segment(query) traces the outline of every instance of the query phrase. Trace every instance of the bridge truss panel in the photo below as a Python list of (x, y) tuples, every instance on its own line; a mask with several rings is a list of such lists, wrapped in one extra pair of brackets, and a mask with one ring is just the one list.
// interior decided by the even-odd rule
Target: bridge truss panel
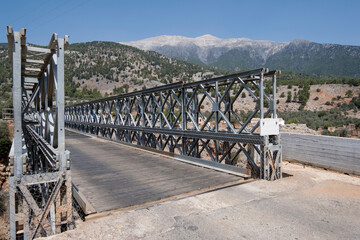
[[(279, 127), (276, 114), (276, 77), (280, 72), (262, 68), (221, 77), (189, 83), (181, 82), (166, 85), (154, 88), (73, 105), (65, 107), (65, 123), (67, 127), (88, 133), (118, 141), (130, 143), (194, 158), (199, 158), (222, 164), (233, 165), (243, 169), (244, 176), (249, 177), (250, 175), (270, 180), (282, 178), (281, 168), (282, 154), (278, 132)], [(250, 95), (254, 99), (253, 109), (247, 113), (243, 111), (244, 107), (243, 94)], [(269, 126), (277, 131), (259, 131), (264, 126)], [(264, 80), (271, 79), (273, 84), (264, 84)]]
[(18, 32), (14, 32), (11, 26), (8, 26), (8, 32), (9, 56), (12, 61), (13, 75), (13, 94), (14, 138), (9, 158), (10, 172), (9, 191), (10, 199), (10, 239), (29, 239), (56, 234), (73, 227), (72, 197), (71, 178), (69, 155), (65, 148), (64, 109), (64, 49), (67, 44), (67, 38), (58, 38), (57, 34), (53, 34), (48, 47), (36, 47), (26, 43), (26, 30), (22, 29)]

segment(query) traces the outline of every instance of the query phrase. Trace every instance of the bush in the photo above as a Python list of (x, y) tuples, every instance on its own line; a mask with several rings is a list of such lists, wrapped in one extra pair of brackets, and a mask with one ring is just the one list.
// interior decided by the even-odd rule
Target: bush
[(0, 159), (3, 160), (8, 158), (8, 156), (12, 143), (9, 138), (9, 132), (8, 125), (6, 121), (0, 121)]
[(360, 108), (360, 94), (359, 97), (353, 97), (351, 101), (351, 103), (355, 103), (353, 104), (358, 108)]
[(285, 98), (285, 93), (283, 91), (280, 95), (280, 98)]
[(285, 102), (291, 102), (292, 96), (292, 95), (291, 91), (288, 91), (287, 101)]
[(339, 136), (342, 137), (347, 137), (348, 133), (347, 129), (342, 129), (341, 131), (340, 129)]
[(298, 119), (299, 123), (306, 124), (310, 128), (316, 130), (320, 127), (324, 128), (330, 126), (340, 127), (344, 125), (355, 124), (356, 128), (360, 127), (360, 119), (356, 118), (351, 118), (343, 115), (340, 109), (334, 108), (326, 111), (309, 111), (287, 112), (282, 112), (278, 111), (278, 116), (284, 119), (288, 123), (292, 119)]
[(5, 197), (3, 193), (4, 192), (0, 192), (0, 216), (4, 214), (3, 213), (6, 211), (5, 207), (6, 209), (5, 204)]
[(345, 94), (346, 97), (350, 98), (354, 95), (353, 94), (352, 90), (348, 90)]
[(322, 89), (318, 88), (317, 87), (316, 92), (320, 92), (321, 90)]
[(317, 101), (318, 100), (320, 99), (317, 97), (316, 96), (313, 100)]
[(6, 121), (0, 120), (0, 139), (7, 138), (9, 138), (9, 134), (8, 123)]
[(294, 119), (290, 119), (288, 122), (288, 124), (297, 123), (295, 124), (299, 123), (299, 120), (296, 118), (292, 118)]

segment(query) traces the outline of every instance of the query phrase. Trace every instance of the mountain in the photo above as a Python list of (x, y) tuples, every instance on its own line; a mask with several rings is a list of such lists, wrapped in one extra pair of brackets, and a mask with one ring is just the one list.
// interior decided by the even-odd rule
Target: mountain
[(217, 68), (233, 71), (239, 71), (253, 68), (264, 67), (273, 68), (310, 74), (356, 77), (360, 77), (360, 46), (352, 46), (333, 44), (321, 44), (305, 40), (296, 39), (291, 42), (277, 42), (262, 40), (253, 40), (246, 38), (221, 39), (210, 35), (206, 35), (194, 38), (190, 38), (181, 36), (167, 36), (165, 35), (137, 41), (127, 42), (121, 43), (128, 45), (144, 50), (155, 51), (169, 57), (185, 60), (194, 63), (219, 67)]
[(156, 52), (152, 51), (148, 52), (132, 47), (112, 42), (106, 42), (94, 41), (96, 42), (80, 43), (71, 44), (65, 54), (65, 79), (68, 83), (66, 86), (66, 94), (70, 97), (76, 97), (76, 89), (81, 89), (86, 86), (87, 90), (97, 88), (103, 94), (120, 93), (158, 86), (178, 81), (194, 81), (206, 78), (210, 78), (225, 73), (213, 67), (202, 66), (179, 60), (166, 57)]
[[(177, 81), (195, 81), (214, 77), (228, 73), (212, 67), (189, 63), (184, 61), (166, 57), (153, 51), (144, 51), (133, 47), (111, 42), (95, 42), (70, 44), (65, 53), (65, 91), (68, 105), (78, 101), (84, 101), (153, 87)], [(344, 125), (355, 122), (350, 117), (360, 119), (360, 79), (340, 77), (318, 76), (284, 71), (278, 78), (278, 99), (277, 104), (279, 112), (290, 115), (280, 115), (288, 121), (306, 121), (311, 123), (310, 127), (315, 128), (319, 126)], [(0, 48), (0, 114), (3, 108), (12, 107), (11, 89), (12, 85), (11, 76), (12, 76), (11, 65), (6, 44), (0, 44), (4, 48)], [(234, 109), (244, 111), (253, 110), (256, 104), (248, 93), (244, 91), (234, 105)], [(290, 113), (299, 109), (314, 111), (322, 111), (326, 109), (326, 113), (306, 113), (300, 118), (296, 115), (291, 115)], [(292, 45), (289, 44), (278, 51), (279, 45), (275, 43), (269, 43), (273, 45), (272, 52), (278, 52), (266, 58), (270, 59)], [(270, 94), (272, 81), (265, 81), (265, 92)], [(324, 117), (320, 122), (304, 116), (313, 116), (315, 115)], [(217, 59), (223, 59), (235, 50), (232, 50)], [(204, 111), (210, 111), (211, 105), (205, 105)], [(333, 116), (334, 121), (330, 124), (329, 116)], [(297, 44), (313, 44), (306, 42), (301, 42)], [(298, 58), (289, 54), (288, 58)], [(255, 58), (251, 64), (257, 63)], [(231, 97), (235, 93), (230, 91)], [(249, 54), (245, 50), (243, 54)]]
[(286, 43), (281, 43), (259, 40), (258, 41), (245, 38), (231, 39), (221, 39), (210, 35), (206, 35), (194, 38), (191, 38), (179, 36), (168, 36), (164, 35), (164, 36), (155, 37), (133, 42), (124, 42), (120, 44), (129, 45), (144, 50), (156, 51), (169, 57), (173, 57), (188, 61), (199, 61), (203, 64), (209, 65), (214, 63), (223, 55), (234, 49), (246, 49), (250, 57), (258, 59), (259, 62), (264, 62), (268, 56), (280, 50), (288, 44)]

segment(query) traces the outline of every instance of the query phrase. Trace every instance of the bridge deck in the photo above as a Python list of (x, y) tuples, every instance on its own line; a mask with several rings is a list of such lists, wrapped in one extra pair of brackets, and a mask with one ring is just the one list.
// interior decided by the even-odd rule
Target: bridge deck
[(72, 178), (74, 183), (96, 210), (98, 212), (122, 208), (130, 206), (154, 201), (201, 189), (211, 188), (242, 179), (240, 177), (209, 169), (177, 161), (168, 156), (141, 150), (106, 140), (79, 134), (68, 131), (66, 133), (66, 148), (71, 152), (72, 168)]

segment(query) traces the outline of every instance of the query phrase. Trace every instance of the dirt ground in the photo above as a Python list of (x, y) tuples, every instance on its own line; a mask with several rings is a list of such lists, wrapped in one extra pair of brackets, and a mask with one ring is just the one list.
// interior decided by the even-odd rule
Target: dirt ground
[(67, 239), (359, 239), (360, 233), (360, 178), (324, 170), (285, 162), (284, 167), (285, 177), (283, 179), (272, 182), (261, 180), (254, 181), (185, 198), (162, 203), (149, 207), (115, 214), (90, 221), (79, 223), (76, 229), (46, 239)]

